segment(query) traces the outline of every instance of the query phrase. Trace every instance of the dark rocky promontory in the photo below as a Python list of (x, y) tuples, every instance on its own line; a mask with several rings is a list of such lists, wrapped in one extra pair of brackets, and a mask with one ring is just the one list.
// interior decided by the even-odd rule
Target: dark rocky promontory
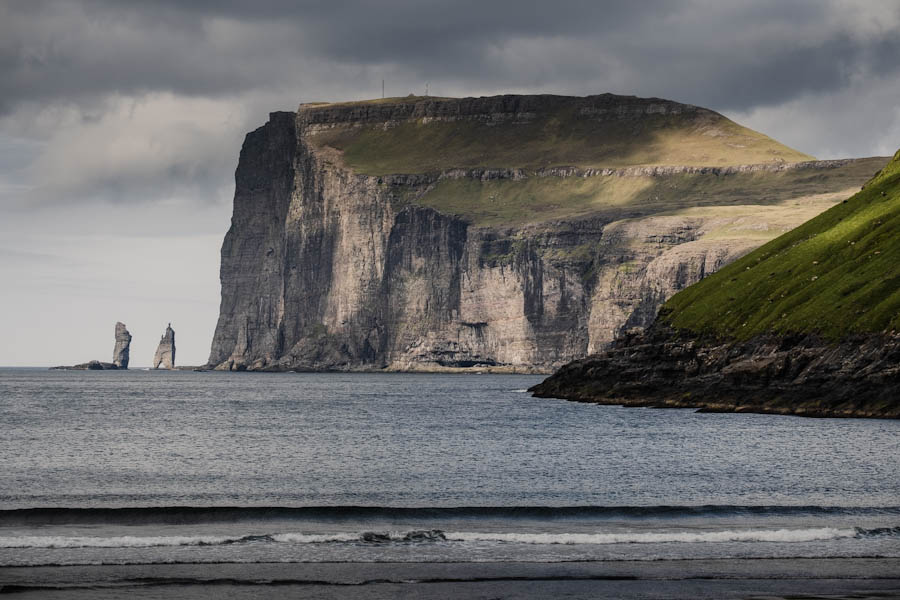
[(849, 336), (838, 344), (814, 335), (761, 335), (745, 341), (710, 340), (657, 323), (644, 333), (623, 337), (607, 352), (568, 364), (531, 390), (536, 397), (552, 397), (603, 404), (679, 408), (698, 408), (705, 412), (749, 412), (821, 417), (855, 417), (900, 418), (900, 333)]

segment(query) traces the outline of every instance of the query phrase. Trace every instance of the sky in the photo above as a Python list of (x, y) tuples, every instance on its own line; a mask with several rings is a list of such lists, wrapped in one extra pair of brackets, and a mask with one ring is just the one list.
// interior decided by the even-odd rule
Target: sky
[(3, 0), (0, 4), (0, 283), (0, 366), (43, 366), (112, 359), (114, 322), (124, 321), (133, 335), (132, 366), (148, 366), (168, 322), (176, 329), (177, 364), (205, 364), (217, 317), (219, 248), (230, 221), (233, 175), (244, 134), (264, 124), (270, 111), (295, 109), (300, 102), (379, 98), (383, 78), (388, 96), (429, 93), (442, 96), (479, 96), (505, 93), (618, 94), (660, 97), (707, 107), (818, 158), (891, 155), (900, 144), (900, 3), (895, 0), (672, 0), (658, 1), (543, 0), (434, 2), (426, 0), (190, 0)]

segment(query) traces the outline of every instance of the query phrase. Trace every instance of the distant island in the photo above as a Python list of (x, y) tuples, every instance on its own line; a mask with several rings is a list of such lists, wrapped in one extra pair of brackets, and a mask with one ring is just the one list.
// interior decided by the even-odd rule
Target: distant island
[(570, 363), (532, 390), (535, 395), (609, 404), (669, 407), (697, 407), (706, 411), (758, 412), (826, 417), (869, 417), (900, 418), (900, 174), (900, 150), (890, 163), (874, 176), (860, 192), (816, 218), (769, 243), (669, 299), (647, 332), (623, 337), (610, 351)]
[(662, 99), (605, 94), (585, 97), (509, 95), (477, 98), (406, 97), (357, 102), (304, 104), (295, 112), (271, 112), (268, 123), (246, 136), (237, 169), (232, 223), (221, 250), (221, 304), (207, 368), (223, 370), (341, 370), (550, 372), (571, 361), (604, 350), (621, 334), (650, 326), (660, 306), (673, 294), (847, 198), (889, 161), (889, 157), (818, 161), (708, 109)]

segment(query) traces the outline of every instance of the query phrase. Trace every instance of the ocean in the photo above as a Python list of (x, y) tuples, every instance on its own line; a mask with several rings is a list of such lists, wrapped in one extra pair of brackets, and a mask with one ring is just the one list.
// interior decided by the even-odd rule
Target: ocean
[[(625, 581), (674, 568), (719, 579), (721, 565), (768, 565), (768, 571), (794, 564), (802, 572), (851, 570), (848, 579), (896, 583), (896, 579), (872, 575), (900, 566), (900, 421), (816, 419), (767, 415), (697, 413), (687, 409), (624, 408), (533, 398), (525, 391), (542, 377), (515, 375), (224, 373), (137, 370), (94, 372), (0, 369), (0, 587), (0, 591), (68, 597), (98, 597), (146, 587), (190, 598), (183, 587), (215, 581), (241, 591), (265, 584), (303, 585), (311, 597), (321, 597), (321, 586), (375, 584), (362, 597), (375, 597), (376, 585), (408, 586), (423, 581), (503, 582), (529, 596), (521, 581)], [(346, 589), (332, 597), (352, 597)]]

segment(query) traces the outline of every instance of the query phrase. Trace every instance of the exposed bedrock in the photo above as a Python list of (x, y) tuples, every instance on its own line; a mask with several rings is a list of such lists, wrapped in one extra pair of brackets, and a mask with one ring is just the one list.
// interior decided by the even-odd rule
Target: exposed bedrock
[(695, 407), (707, 412), (751, 412), (826, 417), (865, 417), (900, 418), (900, 409), (896, 401), (900, 394), (900, 336), (896, 333), (861, 334), (848, 337), (837, 344), (813, 335), (761, 335), (746, 341), (715, 340), (676, 330), (658, 322), (643, 333), (623, 336), (608, 351), (570, 363), (530, 390), (538, 397), (552, 397), (585, 402), (660, 407)]
[(130, 345), (132, 338), (124, 323), (117, 321), (115, 329), (115, 344), (112, 362), (119, 368), (124, 369), (128, 369), (129, 359)]
[[(359, 174), (344, 165), (339, 151), (312, 143), (309, 131), (358, 117), (364, 123), (408, 117), (418, 109), (437, 119), (460, 119), (459, 111), (477, 111), (478, 103), (458, 105), (452, 115), (444, 105), (424, 108), (373, 105), (359, 116), (352, 107), (270, 114), (269, 123), (246, 136), (237, 169), (233, 216), (221, 250), (221, 304), (208, 367), (225, 370), (422, 370), (463, 368), (546, 372), (607, 346), (623, 330), (650, 325), (660, 304), (674, 293), (760, 244), (764, 238), (735, 239), (705, 234), (739, 217), (718, 214), (650, 214), (642, 208), (595, 211), (531, 224), (486, 225), (423, 205), (419, 199), (447, 178), (478, 179), (528, 177), (511, 170), (459, 169), (450, 172), (380, 176)], [(596, 174), (576, 170), (571, 173), (530, 173), (532, 177), (626, 177), (629, 173)], [(527, 110), (509, 119), (528, 119)], [(765, 218), (751, 226), (767, 228)], [(664, 105), (671, 112), (684, 105)]]
[(153, 359), (153, 368), (157, 369), (161, 368), (166, 369), (174, 369), (175, 357), (175, 333), (169, 324), (159, 343)]

